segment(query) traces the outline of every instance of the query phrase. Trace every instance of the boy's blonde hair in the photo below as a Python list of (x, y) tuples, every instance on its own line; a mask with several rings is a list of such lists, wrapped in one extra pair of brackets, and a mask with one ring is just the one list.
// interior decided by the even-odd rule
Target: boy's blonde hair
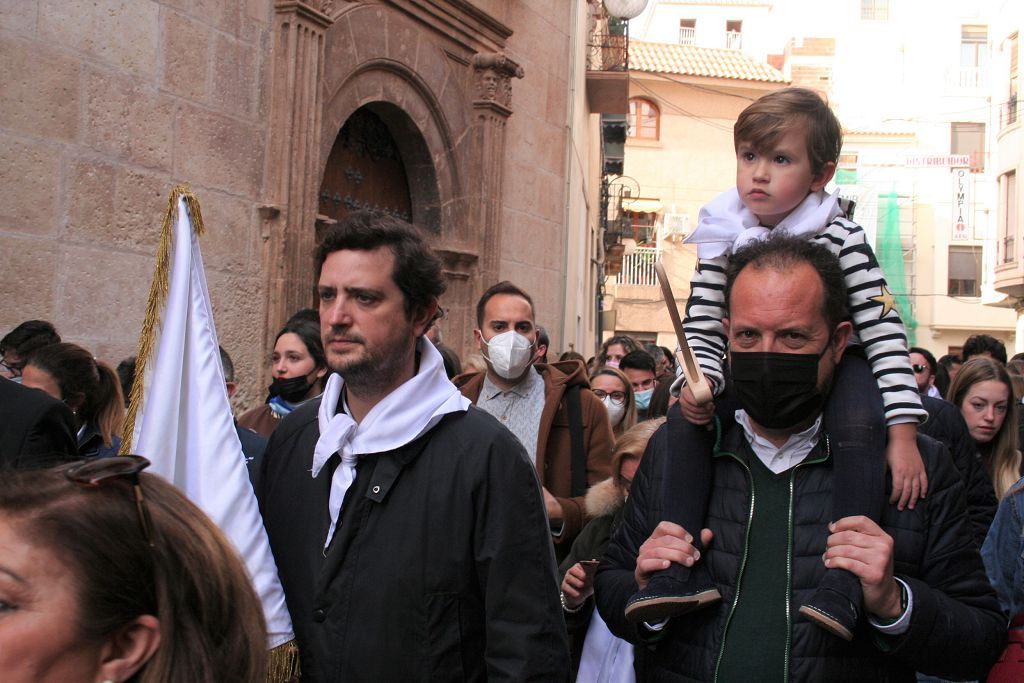
[(822, 173), (827, 163), (837, 163), (842, 146), (842, 132), (840, 123), (826, 102), (818, 93), (805, 88), (791, 87), (769, 93), (749, 105), (740, 115), (734, 127), (734, 143), (737, 153), (741, 143), (752, 145), (756, 151), (763, 151), (775, 144), (780, 137), (796, 126), (802, 124), (806, 133), (807, 148), (814, 176)]

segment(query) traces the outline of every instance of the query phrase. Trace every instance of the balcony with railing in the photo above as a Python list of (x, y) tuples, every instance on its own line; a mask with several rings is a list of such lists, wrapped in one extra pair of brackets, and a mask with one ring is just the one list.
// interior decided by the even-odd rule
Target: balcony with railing
[(626, 114), (628, 109), (628, 23), (612, 18), (599, 18), (588, 40), (586, 59), (586, 77), (588, 102), (592, 113), (605, 113)]
[(726, 41), (726, 49), (735, 50), (742, 50), (742, 33), (737, 31), (727, 31), (725, 35)]
[(680, 27), (679, 32), (679, 45), (689, 45), (691, 46), (696, 44), (696, 31), (695, 27)]
[(999, 105), (999, 129), (1001, 130), (1018, 122), (1019, 112), (1019, 97), (1015, 96)]
[(632, 252), (625, 255), (622, 262), (622, 269), (616, 278), (616, 284), (621, 285), (626, 285), (648, 287), (657, 287), (658, 283), (655, 271), (655, 264), (660, 256), (660, 249), (653, 247), (636, 247)]
[(979, 90), (984, 89), (988, 86), (987, 72), (985, 68), (977, 66), (957, 66), (946, 69), (946, 85), (949, 90)]

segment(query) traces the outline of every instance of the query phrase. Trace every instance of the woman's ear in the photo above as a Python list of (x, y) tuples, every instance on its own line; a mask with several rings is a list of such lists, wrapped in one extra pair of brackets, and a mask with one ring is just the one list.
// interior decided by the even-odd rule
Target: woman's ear
[(107, 640), (102, 649), (98, 679), (104, 681), (124, 682), (128, 680), (138, 672), (153, 656), (159, 647), (161, 640), (161, 632), (159, 620), (153, 615), (142, 615), (120, 629)]

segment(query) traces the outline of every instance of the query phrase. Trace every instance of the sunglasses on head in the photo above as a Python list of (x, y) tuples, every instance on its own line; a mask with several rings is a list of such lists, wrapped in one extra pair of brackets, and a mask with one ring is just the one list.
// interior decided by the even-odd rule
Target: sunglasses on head
[(65, 471), (65, 476), (72, 482), (83, 487), (94, 488), (122, 477), (127, 478), (133, 489), (135, 504), (144, 538), (149, 545), (153, 547), (152, 523), (142, 490), (139, 474), (152, 463), (147, 459), (137, 455), (119, 455), (110, 457), (96, 458), (74, 466)]

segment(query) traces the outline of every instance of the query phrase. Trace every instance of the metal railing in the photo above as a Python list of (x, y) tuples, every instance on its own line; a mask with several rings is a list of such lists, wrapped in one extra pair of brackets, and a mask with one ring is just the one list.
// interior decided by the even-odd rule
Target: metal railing
[(696, 30), (695, 27), (680, 27), (679, 32), (679, 45), (695, 45)]
[(735, 50), (742, 50), (742, 33), (734, 31), (727, 31), (725, 35), (726, 41), (726, 49)]
[(658, 285), (654, 266), (660, 256), (660, 249), (651, 247), (636, 247), (633, 252), (624, 256), (622, 270), (617, 277), (617, 284), (623, 285), (654, 286)]
[(624, 33), (594, 33), (589, 37), (587, 56), (587, 69), (591, 71), (628, 71), (628, 34)]
[(999, 118), (1000, 124), (1000, 130), (1017, 122), (1019, 114), (1019, 96), (1013, 97), (1000, 105), (1000, 114)]
[(979, 89), (987, 87), (987, 73), (985, 69), (977, 66), (963, 66), (959, 67), (953, 67), (948, 69), (946, 75), (947, 86), (952, 88), (961, 89)]

